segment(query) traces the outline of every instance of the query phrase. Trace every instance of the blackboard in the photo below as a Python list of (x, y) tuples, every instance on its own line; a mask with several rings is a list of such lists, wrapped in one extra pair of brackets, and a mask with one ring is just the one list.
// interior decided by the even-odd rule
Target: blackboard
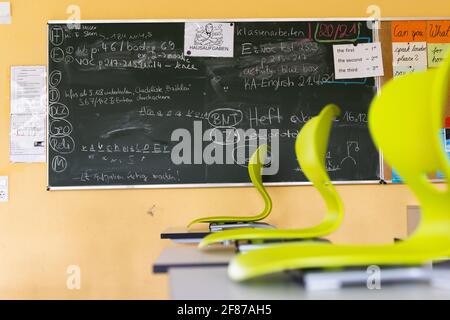
[[(373, 33), (365, 21), (225, 21), (233, 30), (232, 57), (207, 57), (191, 56), (184, 50), (185, 22), (87, 22), (76, 25), (54, 22), (49, 23), (48, 105), (48, 176), (50, 189), (67, 188), (159, 187), (232, 185), (250, 182), (245, 163), (233, 161), (242, 145), (227, 149), (228, 143), (201, 141), (201, 135), (205, 130), (215, 128), (226, 136), (239, 129), (255, 129), (256, 137), (247, 136), (246, 143), (263, 138), (265, 128), (269, 143), (279, 139), (279, 169), (277, 174), (265, 176), (264, 181), (270, 184), (293, 184), (307, 181), (299, 168), (294, 152), (295, 137), (304, 123), (330, 102), (341, 106), (342, 114), (333, 126), (326, 166), (333, 181), (357, 183), (380, 180), (380, 156), (370, 137), (367, 124), (368, 107), (377, 90), (375, 78), (344, 80), (335, 80), (332, 45), (336, 44), (373, 42)], [(177, 164), (172, 161), (172, 153), (180, 141), (172, 141), (172, 134), (177, 128), (192, 133), (192, 162)], [(211, 163), (194, 155), (196, 150), (202, 153), (211, 143), (223, 146), (223, 164)], [(247, 159), (251, 149), (243, 147)], [(238, 134), (234, 134), (235, 139), (242, 139)]]

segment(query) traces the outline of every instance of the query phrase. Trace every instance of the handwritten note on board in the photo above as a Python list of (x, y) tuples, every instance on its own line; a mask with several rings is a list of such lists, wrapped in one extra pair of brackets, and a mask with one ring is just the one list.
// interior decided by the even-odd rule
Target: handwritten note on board
[(335, 73), (335, 79), (345, 79), (362, 78), (379, 76), (383, 76), (384, 74), (382, 58), (382, 53), (380, 43), (368, 43), (366, 44), (359, 44), (356, 46), (352, 44), (338, 45), (333, 46)]
[(428, 67), (432, 68), (437, 67), (439, 66), (441, 62), (445, 59), (450, 52), (450, 43), (428, 43)]
[(427, 37), (427, 21), (394, 21), (391, 28), (392, 34), (392, 42), (425, 42)]
[(444, 20), (442, 21), (429, 21), (427, 25), (427, 41), (430, 43), (450, 43), (450, 20)]
[(396, 77), (397, 77), (411, 73), (423, 71), (427, 70), (427, 65), (418, 65), (416, 66), (393, 66), (393, 76)]
[(392, 44), (393, 48), (393, 66), (418, 66), (427, 65), (427, 42), (395, 42)]

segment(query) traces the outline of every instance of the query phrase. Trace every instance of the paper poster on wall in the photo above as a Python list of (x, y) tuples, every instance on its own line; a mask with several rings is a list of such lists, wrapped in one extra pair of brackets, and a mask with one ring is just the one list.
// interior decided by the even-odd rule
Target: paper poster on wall
[(391, 29), (392, 33), (392, 42), (427, 42), (427, 22), (422, 20), (423, 21), (417, 20), (413, 20), (411, 21), (393, 21)]
[(427, 66), (425, 65), (420, 65), (416, 66), (393, 66), (393, 76), (396, 77), (397, 77), (411, 73), (425, 71), (427, 70)]
[(394, 170), (396, 169), (392, 169), (392, 183), (402, 183), (403, 181), (399, 174)]
[(45, 114), (11, 114), (11, 147), (10, 145), (11, 152), (11, 162), (45, 162), (45, 126), (46, 120)]
[(427, 66), (427, 42), (392, 42), (393, 52), (393, 66)]
[(428, 65), (427, 56), (427, 21), (396, 21), (392, 22), (391, 30), (392, 32), (392, 47), (393, 57), (392, 61), (393, 69), (393, 76), (396, 77), (415, 72), (426, 70)]
[(382, 76), (384, 75), (382, 56), (381, 46), (379, 42), (375, 43), (367, 43), (355, 45), (351, 44), (339, 45), (333, 45), (335, 76), (336, 79), (349, 79)]
[(450, 52), (450, 43), (428, 43), (428, 67), (432, 68), (437, 67), (438, 67), (447, 56)]
[(440, 64), (446, 57), (450, 51), (450, 20), (437, 20), (433, 21), (427, 21), (427, 30), (428, 52), (428, 67), (433, 68), (439, 66)]
[(13, 162), (46, 162), (46, 140), (45, 135), (46, 129), (46, 70), (45, 66), (15, 66), (11, 68), (11, 89), (10, 142), (10, 160)]
[[(450, 162), (450, 128), (443, 128), (445, 129), (441, 129), (441, 136), (445, 149)], [(446, 177), (440, 172), (437, 173), (437, 178), (442, 179), (443, 179)]]
[(46, 107), (46, 70), (45, 66), (13, 66), (11, 69), (11, 114), (38, 113), (45, 113)]
[(0, 2), (0, 24), (11, 24), (11, 7), (10, 2)]
[(201, 22), (194, 22), (190, 23), (185, 23), (184, 48), (184, 52), (185, 56), (202, 57), (233, 57), (234, 43), (234, 23)]
[(435, 21), (428, 21), (427, 24), (427, 41), (430, 43), (450, 43), (450, 20), (443, 20), (439, 21), (437, 20)]

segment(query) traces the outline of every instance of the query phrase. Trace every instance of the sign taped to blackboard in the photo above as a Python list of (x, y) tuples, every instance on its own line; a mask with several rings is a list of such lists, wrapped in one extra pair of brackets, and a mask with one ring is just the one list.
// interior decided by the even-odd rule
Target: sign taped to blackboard
[(234, 47), (234, 23), (206, 22), (192, 22), (188, 23), (185, 23), (184, 48), (184, 53), (186, 56), (207, 57), (233, 57)]

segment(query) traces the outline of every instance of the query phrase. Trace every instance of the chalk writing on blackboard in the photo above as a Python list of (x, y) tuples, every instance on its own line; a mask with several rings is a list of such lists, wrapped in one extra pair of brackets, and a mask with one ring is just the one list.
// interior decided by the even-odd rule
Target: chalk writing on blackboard
[[(352, 21), (274, 21), (236, 22), (206, 22), (193, 28), (193, 45), (212, 49), (227, 46), (227, 30), (232, 30), (231, 56), (199, 56), (185, 52), (186, 24), (182, 22), (128, 23), (81, 23), (79, 29), (68, 29), (65, 24), (50, 24), (49, 29), (49, 105), (48, 109), (49, 167), (49, 187), (98, 187), (248, 183), (248, 160), (258, 144), (267, 143), (272, 147), (265, 170), (267, 182), (306, 182), (293, 153), (295, 140), (301, 127), (327, 104), (333, 102), (342, 107), (342, 115), (334, 122), (327, 157), (327, 168), (332, 179), (338, 181), (379, 180), (379, 155), (370, 138), (367, 126), (367, 109), (376, 91), (374, 78), (337, 80), (333, 60), (333, 44), (359, 45), (372, 41), (372, 32), (364, 23)], [(175, 152), (180, 157), (172, 159)]]

